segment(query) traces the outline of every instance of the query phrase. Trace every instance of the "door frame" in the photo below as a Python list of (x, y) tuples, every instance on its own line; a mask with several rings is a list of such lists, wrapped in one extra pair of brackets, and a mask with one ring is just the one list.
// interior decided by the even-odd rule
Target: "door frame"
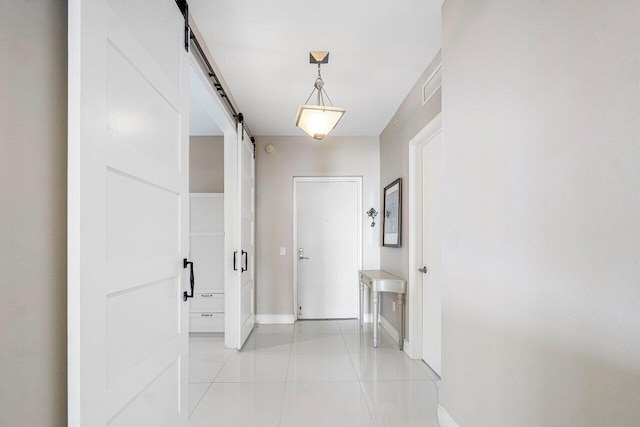
[[(298, 320), (298, 312), (296, 308), (298, 305), (298, 258), (297, 250), (298, 244), (297, 231), (297, 192), (299, 183), (318, 182), (355, 182), (357, 185), (358, 198), (357, 211), (358, 224), (357, 245), (358, 253), (357, 257), (358, 269), (362, 270), (363, 238), (362, 240), (363, 233), (362, 229), (363, 223), (361, 212), (362, 212), (362, 192), (363, 180), (362, 176), (325, 176), (323, 177), (293, 177), (293, 244), (291, 252), (293, 263), (293, 306), (292, 304), (294, 322)], [(359, 290), (357, 282), (354, 286), (357, 293)], [(358, 312), (358, 317), (363, 314)]]
[(225, 305), (224, 322), (224, 328), (225, 348), (237, 348), (237, 340), (238, 334), (236, 322), (239, 317), (238, 308), (240, 295), (238, 291), (240, 276), (238, 272), (233, 270), (233, 251), (239, 251), (240, 226), (238, 206), (240, 201), (238, 195), (238, 153), (236, 121), (228, 112), (201, 61), (191, 50), (190, 55), (190, 65), (204, 86), (208, 96), (200, 100), (200, 104), (224, 134), (224, 273)]
[(423, 295), (420, 276), (417, 269), (421, 267), (422, 259), (422, 237), (422, 157), (418, 155), (422, 148), (442, 133), (442, 113), (439, 113), (421, 130), (411, 140), (409, 144), (409, 228), (409, 251), (408, 304), (410, 308), (409, 313), (409, 335), (408, 340), (410, 345), (405, 346), (405, 350), (412, 359), (422, 359), (423, 335), (422, 319), (423, 315)]

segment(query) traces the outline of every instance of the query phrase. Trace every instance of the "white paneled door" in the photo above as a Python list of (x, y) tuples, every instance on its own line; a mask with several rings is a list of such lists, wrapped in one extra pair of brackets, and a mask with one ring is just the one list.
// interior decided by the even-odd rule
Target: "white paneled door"
[(296, 309), (298, 319), (357, 318), (359, 289), (358, 276), (361, 261), (360, 220), (361, 208), (361, 177), (353, 178), (295, 178), (294, 183), (295, 240), (297, 245), (294, 253), (297, 288)]
[(423, 318), (423, 359), (436, 373), (440, 374), (441, 366), (441, 317), (442, 283), (441, 257), (442, 199), (442, 134), (438, 134), (421, 148), (422, 202), (422, 252)]
[(70, 0), (69, 5), (69, 48), (68, 307), (68, 383), (69, 426), (185, 426), (188, 422), (188, 333), (188, 305), (182, 297), (188, 275), (182, 265), (189, 248), (189, 174), (188, 131), (189, 79), (188, 54), (184, 48), (184, 20), (174, 0)]
[(240, 320), (238, 348), (241, 348), (253, 329), (255, 322), (255, 267), (254, 257), (255, 235), (255, 165), (253, 144), (240, 122), (238, 128), (239, 164), (238, 168), (240, 193), (239, 197), (241, 222), (240, 236), (241, 248), (237, 268), (240, 272), (240, 294), (238, 311)]

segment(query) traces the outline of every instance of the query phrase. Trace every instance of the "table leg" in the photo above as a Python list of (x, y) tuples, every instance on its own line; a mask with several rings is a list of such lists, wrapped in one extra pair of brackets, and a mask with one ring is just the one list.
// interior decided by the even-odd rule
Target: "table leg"
[(363, 327), (364, 309), (364, 285), (361, 280), (359, 283), (359, 308), (360, 316), (359, 323), (361, 329)]
[(405, 298), (404, 294), (398, 294), (399, 316), (399, 348), (402, 352), (403, 348), (403, 345), (405, 333)]
[(373, 326), (373, 347), (377, 349), (378, 339), (378, 326), (379, 304), (379, 293), (372, 290), (371, 292), (372, 296), (372, 304)]

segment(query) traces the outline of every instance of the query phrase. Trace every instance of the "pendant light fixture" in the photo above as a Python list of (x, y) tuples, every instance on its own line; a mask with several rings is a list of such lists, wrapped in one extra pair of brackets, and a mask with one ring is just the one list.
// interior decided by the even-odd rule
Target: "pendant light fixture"
[[(318, 65), (318, 75), (312, 91), (304, 105), (300, 105), (296, 118), (296, 126), (300, 128), (310, 136), (318, 140), (323, 139), (330, 131), (334, 129), (346, 111), (344, 108), (335, 108), (323, 87), (324, 83), (321, 76), (321, 64), (328, 64), (329, 52), (321, 51), (323, 52), (310, 52), (310, 63)], [(316, 92), (316, 105), (307, 103)], [(325, 106), (325, 96), (329, 102), (330, 106)]]

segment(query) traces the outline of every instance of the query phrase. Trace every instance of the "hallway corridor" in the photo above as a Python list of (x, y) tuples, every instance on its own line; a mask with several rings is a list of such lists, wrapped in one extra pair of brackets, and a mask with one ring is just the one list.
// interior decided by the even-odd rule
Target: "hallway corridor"
[(397, 346), (381, 327), (380, 348), (374, 349), (371, 345), (371, 324), (365, 324), (364, 332), (360, 333), (357, 320), (337, 321), (301, 321), (293, 325), (258, 325), (240, 352), (224, 348), (223, 337), (198, 336), (190, 338), (190, 425), (194, 427), (213, 426), (437, 426), (437, 415), (439, 378), (423, 362), (409, 359)]

